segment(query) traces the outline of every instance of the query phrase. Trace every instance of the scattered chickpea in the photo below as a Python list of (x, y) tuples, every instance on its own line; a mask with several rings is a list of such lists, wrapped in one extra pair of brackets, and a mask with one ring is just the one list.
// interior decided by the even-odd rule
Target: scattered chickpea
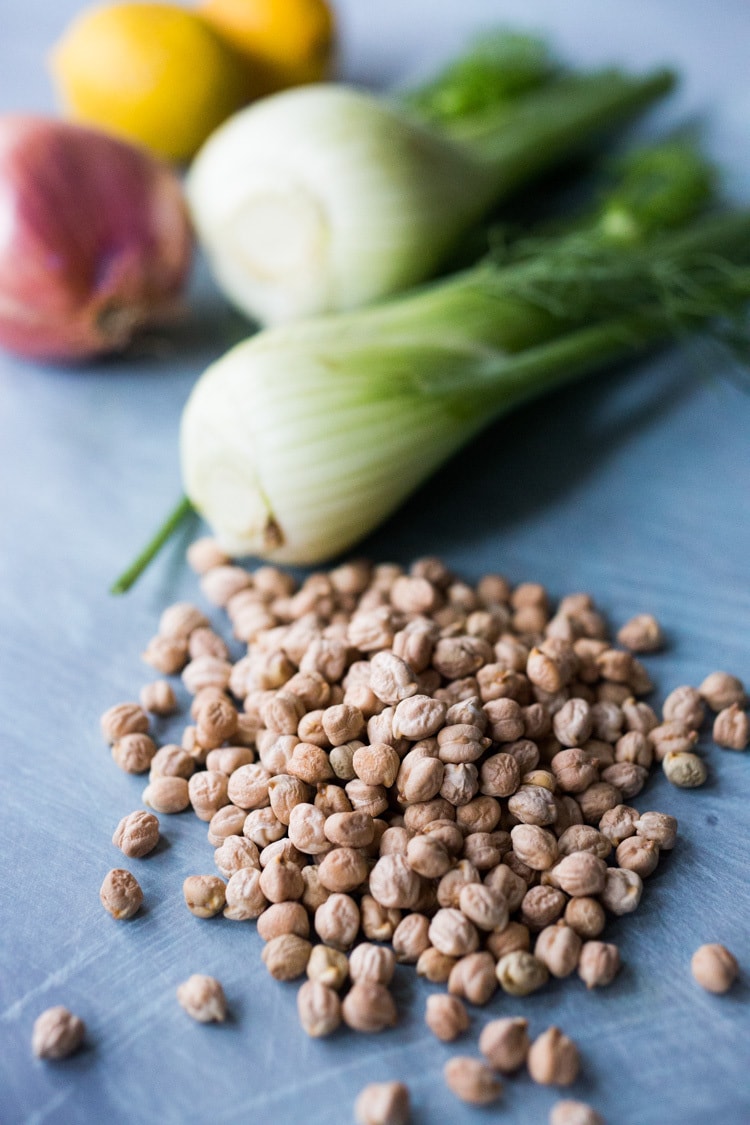
[(187, 876), (183, 883), (183, 894), (187, 907), (198, 918), (210, 918), (222, 911), (226, 902), (226, 885), (223, 880), (216, 876), (210, 875)]
[(325, 1037), (333, 1033), (341, 1023), (341, 1001), (336, 991), (318, 980), (307, 979), (301, 986), (297, 995), (297, 1006), (300, 1023), (304, 1031), (313, 1038)]
[(408, 1125), (410, 1118), (410, 1099), (407, 1087), (399, 1082), (371, 1083), (362, 1089), (356, 1100), (354, 1112), (357, 1125)]
[(504, 991), (515, 996), (524, 996), (539, 989), (548, 981), (548, 971), (546, 965), (531, 953), (519, 950), (505, 954), (498, 962), (496, 968), (497, 979)]
[(738, 964), (734, 956), (721, 944), (714, 943), (700, 946), (693, 955), (691, 961), (691, 969), (693, 977), (701, 987), (710, 992), (719, 994), (729, 991), (739, 972)]
[(177, 702), (174, 691), (170, 683), (165, 680), (157, 680), (145, 685), (141, 690), (139, 700), (142, 708), (146, 711), (163, 716), (171, 714), (177, 709)]
[(438, 993), (428, 997), (426, 1006), (425, 1021), (428, 1027), (439, 1040), (446, 1042), (453, 1041), (469, 1028), (470, 1020), (463, 1001), (457, 996)]
[(110, 871), (105, 878), (100, 889), (100, 899), (105, 909), (117, 920), (127, 920), (134, 916), (141, 907), (143, 900), (143, 891), (135, 878), (128, 870), (118, 868)]
[(176, 776), (154, 776), (144, 790), (142, 796), (143, 801), (157, 812), (167, 815), (175, 814), (183, 811), (189, 807), (190, 803), (189, 785), (185, 778)]
[(262, 954), (262, 959), (268, 971), (275, 979), (284, 981), (296, 979), (305, 972), (310, 956), (312, 947), (310, 942), (292, 933), (285, 933), (271, 939), (264, 947)]
[(461, 1100), (471, 1105), (487, 1105), (499, 1100), (503, 1091), (503, 1085), (496, 1073), (480, 1060), (466, 1056), (456, 1056), (445, 1063), (444, 1076), (446, 1084), (453, 1094)]
[(668, 751), (662, 761), (662, 767), (667, 780), (679, 788), (694, 788), (702, 786), (707, 779), (707, 769), (702, 759), (696, 754), (690, 751)]
[(85, 1026), (82, 1020), (63, 1006), (54, 1006), (41, 1013), (37, 1018), (34, 1024), (31, 1043), (33, 1053), (40, 1059), (60, 1060), (69, 1056), (79, 1049), (83, 1042), (85, 1034)]
[(159, 839), (159, 823), (157, 817), (150, 813), (143, 811), (138, 811), (129, 814), (120, 821), (112, 838), (113, 844), (121, 849), (124, 854), (130, 858), (140, 858), (150, 853), (157, 846)]
[(101, 717), (100, 723), (102, 732), (107, 742), (113, 744), (128, 734), (137, 733), (147, 733), (150, 725), (148, 716), (140, 704), (134, 703), (119, 703), (108, 709)]
[(554, 1026), (541, 1034), (530, 1046), (527, 1059), (528, 1069), (533, 1080), (539, 1084), (568, 1086), (573, 1083), (578, 1075), (580, 1067), (579, 1055), (575, 1043)]
[(741, 707), (745, 705), (747, 699), (744, 687), (741, 680), (734, 676), (722, 671), (716, 671), (708, 675), (699, 686), (698, 690), (701, 696), (712, 710), (718, 713), (735, 704)]
[(511, 1073), (519, 1069), (526, 1061), (530, 1044), (528, 1033), (528, 1020), (518, 1017), (507, 1017), (494, 1020), (484, 1026), (479, 1038), (479, 1050), (493, 1069), (505, 1074)]
[(550, 1111), (549, 1125), (605, 1125), (604, 1120), (599, 1113), (585, 1103), (573, 1100), (563, 1100), (556, 1103)]
[(366, 1033), (377, 1033), (397, 1024), (397, 1014), (395, 1002), (387, 988), (375, 982), (364, 980), (353, 984), (342, 1004), (342, 1014), (344, 1021), (351, 1029)]
[(194, 1020), (204, 1023), (209, 1022), (222, 1022), (226, 1019), (227, 1011), (226, 999), (223, 988), (219, 981), (210, 976), (195, 973), (177, 988), (177, 998), (180, 1005)]
[[(469, 1026), (465, 1003), (485, 1004), (499, 985), (510, 995), (524, 996), (576, 970), (588, 988), (609, 984), (619, 968), (618, 947), (598, 940), (609, 912), (620, 915), (637, 908), (644, 879), (676, 839), (677, 822), (665, 813), (639, 812), (625, 803), (641, 790), (655, 761), (674, 785), (690, 788), (706, 781), (705, 764), (694, 752), (706, 705), (717, 711), (713, 733), (718, 744), (742, 751), (750, 739), (744, 687), (736, 677), (715, 671), (696, 689), (683, 685), (666, 696), (661, 723), (652, 708), (635, 698), (652, 688), (647, 671), (634, 654), (655, 651), (664, 643), (661, 627), (649, 613), (623, 624), (613, 648), (602, 616), (585, 593), (564, 597), (553, 616), (544, 587), (488, 575), (473, 590), (434, 559), (420, 559), (411, 567), (354, 563), (308, 576), (299, 586), (278, 567), (260, 567), (252, 574), (231, 562), (212, 539), (203, 539), (190, 550), (207, 600), (226, 609), (236, 639), (247, 645), (247, 654), (232, 664), (228, 647), (199, 608), (187, 602), (167, 607), (143, 658), (166, 676), (178, 673), (193, 698), (181, 745), (157, 748), (149, 733), (149, 712), (168, 715), (176, 706), (175, 691), (166, 679), (144, 685), (139, 703), (120, 703), (102, 715), (102, 731), (118, 764), (129, 773), (151, 772), (143, 801), (165, 815), (189, 807), (205, 822), (221, 876), (189, 876), (183, 887), (187, 906), (198, 916), (256, 920), (268, 973), (284, 981), (308, 974), (298, 993), (299, 1022), (311, 1037), (327, 1036), (341, 1023), (367, 1034), (395, 1025), (398, 1011), (388, 988), (397, 962), (416, 964), (417, 975), (448, 985), (448, 993), (429, 997), (425, 1020), (437, 1037), (449, 1042)], [(494, 1070), (512, 1072), (527, 1060), (534, 1081), (565, 1085), (578, 1073), (578, 1050), (557, 1028), (550, 1028), (530, 1047), (525, 1019), (499, 1019), (484, 1028), (479, 1047)], [(473, 1105), (494, 1102), (503, 1088), (496, 1074), (479, 1059), (455, 1058), (446, 1065), (446, 1082), (456, 1095)], [(408, 1093), (398, 1082), (367, 1086), (356, 1103), (359, 1125), (404, 1125), (409, 1116)], [(143, 810), (122, 819), (112, 840), (130, 857), (144, 856), (159, 842), (158, 818)], [(725, 990), (737, 974), (736, 961), (722, 946), (705, 946), (693, 958), (693, 975), (708, 990)], [(114, 917), (130, 917), (143, 897), (134, 876), (118, 868), (105, 879), (101, 900)], [(601, 1125), (601, 1117), (582, 1103), (562, 1100), (551, 1110), (550, 1125)], [(196, 981), (218, 982), (195, 976), (179, 988), (200, 995)]]
[(495, 971), (495, 959), (487, 950), (469, 954), (459, 959), (451, 970), (448, 979), (448, 989), (450, 994), (466, 999), (471, 1004), (482, 1006), (489, 1002), (496, 991), (498, 983)]
[(605, 986), (611, 983), (619, 970), (620, 966), (620, 960), (619, 951), (616, 945), (597, 941), (586, 941), (582, 946), (578, 963), (578, 974), (588, 989)]
[(308, 978), (312, 981), (316, 981), (336, 990), (340, 989), (346, 980), (349, 972), (349, 965), (347, 956), (341, 951), (322, 944), (313, 946), (306, 968)]
[(740, 709), (739, 704), (735, 702), (718, 713), (713, 724), (713, 740), (720, 746), (724, 748), (739, 751), (745, 751), (750, 741), (750, 718), (746, 712)]

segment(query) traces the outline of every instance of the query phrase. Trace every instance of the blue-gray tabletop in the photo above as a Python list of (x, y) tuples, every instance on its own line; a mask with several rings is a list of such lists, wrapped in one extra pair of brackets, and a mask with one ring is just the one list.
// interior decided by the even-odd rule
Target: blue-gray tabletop
[[(309, 1040), (297, 1024), (294, 984), (276, 984), (266, 973), (254, 924), (197, 920), (185, 909), (180, 888), (185, 874), (214, 870), (204, 825), (189, 816), (164, 818), (162, 846), (137, 866), (146, 906), (130, 924), (116, 924), (99, 906), (102, 876), (123, 858), (109, 840), (120, 817), (140, 805), (143, 780), (119, 772), (101, 740), (97, 717), (107, 706), (132, 697), (149, 676), (139, 656), (164, 606), (178, 599), (203, 601), (178, 536), (131, 595), (113, 599), (107, 585), (179, 495), (176, 427), (193, 380), (239, 331), (239, 325), (199, 267), (191, 291), (191, 321), (142, 353), (77, 369), (59, 369), (0, 356), (0, 650), (1, 655), (0, 1122), (327, 1124), (351, 1121), (355, 1094), (369, 1080), (402, 1079), (411, 1087), (415, 1123), (544, 1123), (557, 1094), (522, 1077), (508, 1081), (503, 1102), (483, 1112), (459, 1104), (443, 1085), (442, 1065), (454, 1051), (473, 1054), (481, 1025), (498, 1014), (525, 1014), (534, 1033), (554, 1022), (578, 1040), (583, 1072), (569, 1094), (594, 1103), (610, 1125), (741, 1125), (750, 1121), (750, 894), (747, 871), (750, 813), (750, 755), (720, 750), (704, 738), (710, 781), (699, 791), (682, 791), (655, 775), (635, 804), (679, 817), (680, 842), (648, 881), (641, 908), (607, 930), (621, 948), (624, 967), (612, 987), (588, 992), (577, 978), (562, 981), (523, 1001), (500, 995), (473, 1015), (470, 1035), (452, 1047), (438, 1043), (422, 1022), (429, 986), (405, 966), (396, 973), (400, 1026), (377, 1037), (339, 1032), (328, 1040)], [(546, 583), (553, 596), (586, 588), (615, 625), (641, 609), (655, 613), (668, 631), (668, 651), (647, 661), (657, 684), (655, 699), (720, 667), (750, 680), (750, 394), (730, 362), (709, 349), (674, 348), (571, 388), (498, 423), (453, 461), (360, 549), (378, 561), (438, 554), (470, 581), (488, 570)], [(674, 64), (685, 76), (680, 92), (650, 120), (659, 130), (698, 117), (733, 195), (750, 202), (750, 86), (747, 67), (750, 15), (746, 1), (633, 0), (617, 5), (588, 0), (379, 1), (339, 0), (342, 71), (353, 79), (381, 85), (406, 80), (453, 53), (473, 32), (503, 19), (550, 31), (563, 54), (579, 63)], [(52, 110), (45, 54), (79, 6), (76, 0), (0, 0), (0, 109)], [(29, 1037), (36, 1015), (53, 1004), (66, 1004), (88, 1024), (87, 1047), (63, 1064), (34, 1060)], [(193, 971), (213, 974), (223, 982), (232, 1014), (225, 1026), (205, 1027), (191, 1022), (175, 1002), (175, 986)], [(692, 950), (708, 940), (726, 943), (743, 966), (740, 981), (726, 997), (703, 993), (689, 975)]]

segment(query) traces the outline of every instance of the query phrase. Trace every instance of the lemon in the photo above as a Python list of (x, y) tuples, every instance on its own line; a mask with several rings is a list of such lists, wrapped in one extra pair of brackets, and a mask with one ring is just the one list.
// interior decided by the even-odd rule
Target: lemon
[(198, 10), (247, 60), (253, 75), (253, 86), (255, 94), (265, 94), (289, 87), (320, 80), (328, 75), (332, 62), (335, 44), (335, 19), (327, 0), (203, 0)]
[(188, 160), (217, 126), (249, 99), (250, 91), (247, 63), (199, 15), (165, 3), (127, 3), (89, 9), (75, 18), (52, 53), (51, 66), (65, 115), (98, 127), (145, 146), (166, 159)]

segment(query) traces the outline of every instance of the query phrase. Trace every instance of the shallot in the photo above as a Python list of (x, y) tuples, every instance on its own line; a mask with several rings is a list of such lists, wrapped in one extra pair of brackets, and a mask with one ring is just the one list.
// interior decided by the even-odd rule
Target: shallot
[(140, 149), (87, 128), (34, 116), (6, 115), (0, 118), (0, 345), (21, 356), (55, 360), (76, 360), (123, 349), (141, 327), (160, 322), (173, 313), (188, 274), (192, 250), (192, 235), (179, 181), (171, 170)]

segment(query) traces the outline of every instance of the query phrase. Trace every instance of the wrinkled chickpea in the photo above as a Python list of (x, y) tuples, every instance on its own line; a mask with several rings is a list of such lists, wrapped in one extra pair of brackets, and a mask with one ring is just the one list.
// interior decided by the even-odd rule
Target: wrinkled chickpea
[(100, 889), (100, 899), (103, 906), (111, 916), (117, 920), (127, 920), (134, 916), (141, 907), (143, 900), (143, 891), (135, 878), (128, 870), (118, 868), (110, 871), (106, 876)]
[(618, 948), (615, 944), (596, 941), (586, 941), (582, 946), (578, 964), (578, 975), (589, 989), (606, 986), (610, 984), (620, 969), (620, 957)]
[(467, 1030), (470, 1024), (470, 1018), (463, 1002), (457, 995), (447, 995), (439, 992), (428, 997), (426, 1005), (425, 1020), (428, 1027), (438, 1039), (444, 1042), (450, 1042), (454, 1040)]
[(668, 781), (680, 788), (696, 788), (704, 784), (707, 779), (707, 769), (701, 758), (696, 754), (689, 751), (668, 751), (662, 761), (663, 771)]
[(325, 1037), (333, 1033), (341, 1024), (341, 1002), (337, 992), (319, 980), (309, 979), (302, 984), (297, 995), (297, 1007), (300, 1023), (304, 1031), (311, 1037), (316, 1038)]
[(480, 1035), (478, 1045), (480, 1051), (493, 1069), (505, 1074), (512, 1073), (520, 1068), (526, 1061), (530, 1044), (528, 1033), (528, 1020), (517, 1017), (508, 1017), (494, 1020), (485, 1025)]
[(85, 1026), (82, 1020), (63, 1006), (54, 1006), (41, 1013), (34, 1023), (31, 1042), (32, 1050), (35, 1056), (42, 1059), (59, 1060), (64, 1059), (79, 1049), (85, 1037)]
[(724, 748), (739, 751), (746, 751), (750, 737), (750, 718), (746, 712), (740, 709), (739, 703), (734, 702), (728, 707), (720, 711), (716, 717), (713, 726), (713, 740), (720, 746)]
[(139, 858), (151, 853), (159, 842), (159, 823), (157, 817), (150, 813), (143, 811), (136, 811), (121, 819), (112, 838), (112, 843), (121, 849), (124, 854), (130, 858)]

